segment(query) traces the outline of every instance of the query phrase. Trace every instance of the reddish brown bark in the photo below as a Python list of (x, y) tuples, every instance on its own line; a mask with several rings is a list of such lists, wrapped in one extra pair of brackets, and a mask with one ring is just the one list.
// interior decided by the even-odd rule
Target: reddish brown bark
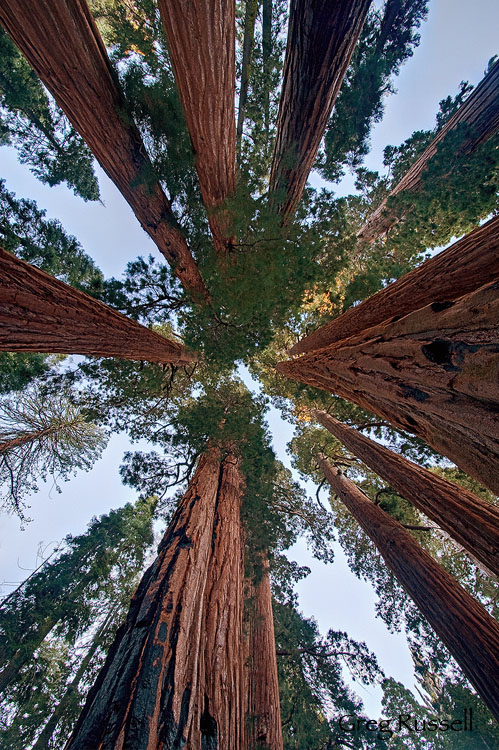
[(360, 333), (367, 328), (397, 316), (401, 317), (423, 306), (435, 301), (442, 302), (452, 301), (499, 277), (499, 217), (494, 217), (449, 247), (355, 307), (351, 308), (334, 320), (304, 338), (291, 348), (290, 354), (298, 354), (318, 349)]
[(459, 664), (464, 673), (494, 715), (499, 719), (499, 623), (442, 568), (416, 541), (402, 525), (369, 500), (356, 486), (327, 462), (323, 456), (318, 456), (319, 464), (334, 493), (340, 498), (365, 532), (374, 543), (390, 569)]
[(262, 568), (258, 579), (248, 578), (245, 585), (246, 607), (245, 630), (245, 640), (247, 652), (246, 663), (246, 703), (248, 750), (283, 750), (277, 665), (268, 558), (261, 557)]
[(493, 282), (447, 305), (433, 304), (420, 309), (395, 322), (388, 322), (368, 329), (362, 333), (291, 361), (278, 363), (277, 370), (287, 376), (341, 396), (383, 417), (397, 427), (415, 434), (493, 491), (499, 494), (499, 358), (498, 335), (499, 311), (499, 282)]
[(301, 198), (310, 171), (312, 167), (331, 112), (366, 17), (371, 0), (338, 0), (334, 3), (324, 0), (291, 0), (287, 46), (284, 67), (282, 91), (277, 126), (277, 133), (269, 189), (271, 202), (278, 209), (285, 220), (293, 215)]
[(219, 251), (226, 251), (232, 239), (228, 235), (228, 214), (216, 210), (235, 190), (235, 169), (236, 137), (234, 100), (235, 94), (235, 0), (199, 0), (187, 2), (180, 0), (159, 0), (159, 6), (168, 41), (169, 49), (181, 100), (195, 155), (196, 165), (203, 201), (208, 212), (215, 248)]
[(409, 461), (343, 424), (324, 412), (313, 410), (314, 417), (364, 463), (389, 483), (392, 488), (436, 523), (474, 557), (484, 564), (488, 570), (499, 576), (499, 508), (479, 498), (470, 492)]
[(68, 750), (86, 750), (93, 748), (120, 749), (126, 747), (145, 750), (218, 748), (226, 750), (244, 750), (244, 708), (242, 694), (242, 584), (243, 580), (242, 541), (239, 507), (243, 486), (237, 460), (233, 455), (223, 459), (218, 450), (212, 449), (204, 455), (160, 545), (157, 559), (144, 576), (132, 601), (127, 620), (119, 631), (67, 746)]
[(88, 355), (166, 363), (184, 364), (196, 358), (178, 344), (158, 334), (99, 301), (40, 270), (0, 248), (0, 351), (21, 351)]
[(208, 295), (198, 269), (184, 237), (178, 227), (169, 202), (157, 180), (146, 185), (147, 177), (153, 170), (138, 129), (128, 121), (125, 102), (93, 18), (85, 0), (35, 0), (28, 4), (19, 0), (2, 0), (0, 7), (0, 21), (91, 150), (106, 173), (115, 184), (131, 207), (142, 226), (163, 254), (186, 289), (197, 300), (208, 300)]
[[(421, 177), (429, 161), (435, 154), (439, 145), (448, 133), (462, 123), (469, 125), (471, 129), (470, 137), (462, 146), (464, 152), (471, 152), (495, 133), (499, 126), (499, 61), (493, 67), (449, 121), (442, 128), (434, 139), (401, 180), (391, 192), (389, 198), (403, 191), (417, 191), (421, 184)], [(359, 240), (366, 242), (372, 242), (384, 234), (401, 218), (389, 210), (387, 206), (387, 198), (373, 213), (358, 233)]]

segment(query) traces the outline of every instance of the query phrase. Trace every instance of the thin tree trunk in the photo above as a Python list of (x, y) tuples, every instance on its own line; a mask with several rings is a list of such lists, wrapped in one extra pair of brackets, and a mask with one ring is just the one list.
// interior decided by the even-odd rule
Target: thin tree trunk
[(69, 685), (60, 701), (55, 707), (53, 712), (33, 746), (32, 750), (46, 750), (49, 746), (49, 742), (59, 722), (67, 708), (71, 702), (86, 671), (93, 657), (100, 645), (112, 621), (115, 613), (113, 609), (106, 617), (104, 622), (94, 637), (90, 646), (79, 666), (75, 676)]
[(26, 433), (20, 437), (0, 443), (0, 455), (1, 455), (28, 443), (43, 439), (43, 438), (56, 432), (67, 426), (59, 423), (45, 429)]
[(207, 301), (209, 297), (196, 264), (175, 219), (169, 202), (156, 178), (152, 177), (153, 169), (139, 132), (126, 113), (126, 104), (96, 25), (85, 0), (34, 0), (28, 4), (19, 0), (2, 0), (0, 7), (0, 22), (4, 27), (93, 153), (99, 163), (130, 205), (140, 223), (163, 254), (186, 289), (196, 301)]
[(208, 213), (215, 249), (222, 254), (228, 251), (232, 242), (229, 230), (229, 215), (216, 209), (234, 193), (236, 161), (235, 90), (235, 0), (198, 0), (186, 3), (181, 0), (159, 0), (159, 6), (168, 41), (169, 49), (182, 104), (195, 155), (195, 160), (203, 201)]
[(256, 582), (253, 578), (246, 578), (245, 594), (246, 600), (245, 639), (247, 651), (246, 666), (246, 706), (249, 750), (283, 750), (277, 665), (268, 557), (261, 555), (262, 570), (256, 574), (261, 574)]
[(255, 25), (258, 8), (258, 0), (247, 0), (246, 4), (245, 13), (242, 66), (236, 134), (237, 153), (239, 157), (240, 154), (244, 120), (247, 100), (249, 80), (251, 71), (251, 63), (254, 44), (254, 37)]
[(322, 348), (360, 333), (365, 329), (396, 317), (400, 318), (432, 302), (447, 303), (473, 291), (489, 281), (499, 278), (499, 217), (494, 217), (452, 245), (356, 306), (351, 308), (334, 320), (305, 337), (289, 350), (291, 355), (299, 354)]
[(264, 84), (265, 88), (264, 93), (264, 124), (266, 133), (267, 141), (269, 136), (270, 118), (270, 93), (271, 83), (270, 79), (272, 71), (271, 61), (272, 47), (272, 0), (263, 0), (262, 7), (262, 48), (263, 56)]
[(348, 449), (375, 472), (389, 483), (393, 489), (441, 527), (448, 535), (495, 574), (499, 576), (499, 509), (490, 503), (479, 498), (470, 492), (409, 461), (343, 424), (324, 412), (314, 410), (313, 415), (323, 426), (343, 443)]
[(401, 525), (368, 499), (355, 484), (342, 475), (320, 455), (318, 459), (320, 467), (334, 492), (343, 502), (365, 532), (375, 544), (387, 565), (456, 660), (466, 676), (494, 715), (499, 719), (499, 623), (442, 568), (415, 540)]
[(277, 365), (278, 371), (287, 376), (341, 396), (381, 416), (399, 428), (413, 433), (499, 495), (499, 358), (498, 335), (499, 311), (499, 282), (495, 282), (462, 297), (455, 302), (442, 305), (435, 303), (414, 312), (395, 322), (389, 322), (367, 329), (364, 333)]
[(366, 17), (371, 0), (342, 0), (332, 3), (327, 0), (291, 0), (287, 46), (284, 66), (282, 92), (277, 125), (277, 133), (270, 180), (269, 196), (272, 204), (281, 214), (284, 221), (293, 216), (300, 200), (310, 171), (312, 167), (331, 112)]
[(237, 458), (230, 455), (223, 460), (218, 449), (211, 449), (202, 456), (195, 474), (159, 547), (157, 559), (144, 576), (132, 601), (127, 620), (118, 633), (67, 746), (71, 750), (93, 747), (119, 748), (128, 747), (156, 750), (171, 748), (244, 750), (244, 709), (242, 695), (242, 537), (239, 509), (243, 486)]
[(21, 351), (88, 355), (166, 363), (186, 364), (196, 358), (177, 343), (158, 334), (81, 291), (70, 286), (0, 248), (0, 351)]
[[(499, 61), (493, 67), (458, 110), (442, 128), (434, 139), (391, 192), (389, 198), (403, 191), (417, 191), (421, 185), (421, 177), (430, 160), (435, 154), (439, 145), (448, 133), (462, 123), (469, 125), (471, 129), (470, 137), (463, 145), (464, 152), (469, 153), (497, 132), (499, 125)], [(359, 240), (370, 243), (386, 233), (401, 217), (391, 212), (387, 205), (387, 197), (373, 213), (358, 233)]]
[(42, 642), (56, 624), (59, 619), (51, 617), (45, 619), (38, 629), (36, 641), (28, 647), (21, 643), (19, 648), (11, 657), (0, 673), (0, 694), (5, 690), (13, 679), (17, 676), (19, 671), (24, 664), (31, 659), (35, 650), (39, 647)]

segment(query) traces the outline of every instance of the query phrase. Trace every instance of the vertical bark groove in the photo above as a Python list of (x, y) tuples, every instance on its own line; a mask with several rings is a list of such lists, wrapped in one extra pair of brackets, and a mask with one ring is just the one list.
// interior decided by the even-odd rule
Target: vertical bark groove
[(187, 291), (198, 301), (208, 301), (209, 297), (194, 259), (178, 226), (169, 202), (157, 180), (146, 185), (146, 176), (152, 173), (152, 166), (137, 128), (127, 121), (125, 102), (96, 25), (85, 0), (34, 0), (29, 4), (16, 0), (2, 0), (0, 7), (0, 22), (4, 27), (93, 153), (99, 163), (130, 205), (142, 227), (147, 232), (168, 261)]
[(409, 461), (343, 424), (324, 412), (314, 410), (313, 415), (321, 424), (369, 467), (389, 483), (392, 488), (436, 523), (474, 557), (484, 564), (489, 571), (499, 576), (499, 509), (462, 488)]
[[(470, 138), (462, 147), (467, 152), (471, 152), (495, 133), (499, 127), (499, 61), (492, 68), (457, 111), (444, 126), (426, 149), (391, 192), (389, 198), (403, 191), (415, 191), (421, 186), (421, 176), (430, 160), (435, 154), (439, 145), (448, 133), (462, 123), (466, 123), (472, 128)], [(387, 207), (387, 197), (372, 214), (358, 233), (358, 239), (364, 242), (370, 243), (383, 235), (398, 221), (398, 217), (392, 214)]]
[(487, 282), (499, 278), (499, 217), (494, 217), (445, 250), (439, 253), (386, 287), (304, 338), (291, 348), (290, 354), (295, 355), (326, 347), (330, 344), (360, 333), (366, 329), (397, 316), (401, 317), (431, 302), (448, 303), (478, 288)]
[(465, 674), (494, 715), (499, 719), (499, 623), (442, 568), (414, 539), (401, 525), (368, 499), (356, 486), (326, 461), (323, 456), (318, 456), (319, 465), (334, 492), (342, 501), (374, 543), (390, 569), (454, 657)]
[(499, 282), (494, 282), (460, 298), (449, 305), (428, 305), (394, 322), (387, 322), (371, 328), (358, 335), (277, 365), (277, 370), (287, 376), (341, 396), (379, 415), (397, 427), (415, 434), (493, 491), (499, 495), (499, 357), (498, 334), (499, 312)]
[(67, 746), (67, 750), (86, 750), (90, 748), (147, 750), (223, 748), (229, 750), (244, 750), (245, 744), (239, 741), (244, 718), (242, 695), (242, 550), (239, 508), (243, 484), (236, 456), (221, 457), (219, 449), (211, 449), (205, 453), (160, 545), (157, 559), (145, 574), (132, 601), (127, 620), (119, 631)]
[(0, 351), (19, 351), (89, 355), (165, 363), (184, 364), (196, 358), (178, 344), (158, 334), (81, 291), (77, 290), (0, 248)]
[(366, 17), (371, 0), (342, 0), (332, 3), (327, 0), (291, 0), (287, 46), (284, 66), (282, 90), (277, 126), (277, 133), (269, 189), (271, 201), (285, 221), (294, 214), (300, 200), (310, 171), (312, 167), (331, 112)]

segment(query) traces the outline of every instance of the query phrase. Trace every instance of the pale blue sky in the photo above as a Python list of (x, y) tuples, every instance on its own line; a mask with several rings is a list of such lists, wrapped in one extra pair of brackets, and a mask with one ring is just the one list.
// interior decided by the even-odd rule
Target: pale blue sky
[[(384, 120), (375, 128), (372, 139), (372, 151), (365, 163), (371, 168), (380, 169), (384, 145), (399, 143), (417, 129), (433, 127), (439, 100), (456, 91), (461, 80), (478, 83), (490, 57), (498, 51), (499, 3), (495, 0), (430, 0), (430, 17), (421, 30), (422, 44), (403, 68), (395, 84), (399, 93), (387, 100)], [(101, 514), (136, 498), (134, 492), (120, 484), (118, 468), (129, 442), (123, 434), (112, 437), (103, 457), (89, 473), (81, 472), (63, 487), (62, 495), (45, 485), (33, 496), (30, 514), (35, 520), (22, 532), (18, 520), (0, 515), (0, 582), (20, 582), (36, 565), (39, 542), (47, 545), (68, 535), (81, 533), (92, 516)], [(0, 176), (6, 178), (7, 187), (21, 197), (34, 198), (50, 217), (59, 219), (67, 230), (76, 236), (107, 277), (120, 275), (128, 262), (140, 254), (160, 256), (114, 187), (98, 168), (103, 204), (86, 204), (63, 186), (48, 188), (36, 180), (27, 169), (19, 165), (14, 150), (2, 147), (0, 151)], [(290, 552), (295, 560), (312, 568), (312, 574), (298, 585), (300, 604), (306, 616), (315, 616), (323, 632), (330, 628), (347, 631), (351, 637), (364, 641), (377, 655), (385, 671), (408, 685), (412, 685), (412, 664), (403, 635), (390, 635), (382, 622), (374, 617), (374, 595), (370, 586), (357, 580), (350, 572), (338, 546), (335, 564), (326, 566), (312, 559), (301, 542)], [(291, 437), (291, 427), (282, 421), (275, 410), (271, 410), (269, 421), (278, 455), (289, 466), (284, 447)], [(370, 717), (378, 717), (380, 709), (380, 691), (359, 689)], [(342, 189), (350, 189), (354, 182), (347, 177)], [(6, 594), (12, 587), (6, 584), (2, 589)]]

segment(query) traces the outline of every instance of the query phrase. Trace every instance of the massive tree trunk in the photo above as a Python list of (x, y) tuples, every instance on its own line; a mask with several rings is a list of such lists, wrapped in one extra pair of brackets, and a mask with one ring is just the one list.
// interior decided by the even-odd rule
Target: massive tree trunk
[(284, 66), (282, 92), (277, 125), (277, 133), (269, 189), (271, 202), (280, 213), (285, 221), (294, 214), (302, 195), (308, 176), (313, 164), (331, 112), (363, 25), (371, 0), (342, 0), (332, 3), (327, 0), (291, 0), (287, 46)]
[(235, 0), (199, 0), (188, 2), (180, 0), (159, 0), (159, 6), (168, 41), (169, 49), (182, 104), (194, 151), (198, 176), (204, 204), (207, 208), (216, 251), (227, 252), (232, 241), (229, 231), (229, 217), (225, 211), (216, 210), (235, 190), (235, 171), (236, 137), (234, 100), (235, 94)]
[(127, 620), (118, 632), (99, 677), (90, 692), (85, 706), (67, 746), (68, 750), (87, 750), (94, 747), (158, 750), (165, 748), (244, 750), (243, 651), (242, 611), (243, 559), (242, 533), (239, 513), (243, 484), (237, 459), (232, 455), (222, 458), (218, 449), (210, 449), (202, 456), (195, 474), (159, 547), (157, 559), (144, 576), (132, 601)]
[(19, 351), (53, 353), (78, 354), (166, 363), (186, 364), (196, 358), (188, 353), (177, 343), (158, 334), (81, 291), (77, 290), (0, 248), (0, 351), (15, 352)]
[(268, 557), (261, 556), (261, 570), (257, 571), (257, 578), (247, 578), (245, 587), (246, 609), (245, 623), (246, 663), (246, 687), (247, 741), (249, 750), (283, 750), (277, 665)]
[(322, 425), (336, 437), (353, 453), (375, 472), (389, 483), (392, 488), (436, 523), (475, 558), (485, 565), (488, 570), (499, 576), (499, 509), (490, 503), (479, 498), (470, 492), (409, 461), (343, 424), (324, 412), (314, 410), (313, 415)]
[(415, 540), (403, 526), (368, 499), (356, 486), (327, 462), (323, 456), (318, 456), (319, 465), (334, 492), (340, 498), (365, 532), (374, 543), (388, 566), (454, 657), (465, 674), (494, 715), (499, 719), (499, 623), (442, 568)]
[[(439, 145), (448, 133), (462, 123), (470, 126), (470, 135), (462, 147), (464, 152), (471, 152), (490, 137), (495, 134), (499, 126), (499, 61), (493, 67), (458, 110), (442, 128), (420, 157), (413, 164), (405, 175), (391, 192), (389, 198), (403, 191), (417, 191), (421, 185), (421, 177), (429, 161), (435, 154)], [(358, 233), (359, 240), (370, 243), (386, 233), (401, 217), (391, 212), (385, 199), (373, 213)]]
[(305, 337), (290, 349), (291, 354), (299, 354), (322, 348), (357, 334), (370, 327), (395, 317), (401, 317), (437, 300), (441, 303), (455, 300), (461, 296), (473, 291), (489, 281), (499, 278), (499, 217), (494, 217), (486, 223), (408, 273), (356, 306), (351, 308), (334, 320)]
[(414, 312), (395, 322), (389, 322), (367, 329), (364, 333), (277, 365), (278, 371), (287, 376), (341, 396), (381, 416), (399, 428), (416, 434), (436, 450), (447, 457), (494, 492), (499, 495), (499, 424), (498, 395), (499, 358), (498, 335), (499, 311), (499, 282), (494, 282), (451, 303), (434, 303)]
[(170, 204), (157, 179), (150, 180), (153, 169), (138, 129), (128, 121), (125, 102), (96, 25), (85, 0), (34, 0), (29, 4), (16, 0), (2, 0), (0, 7), (0, 21), (91, 150), (106, 173), (115, 184), (131, 207), (143, 228), (151, 237), (170, 264), (187, 291), (198, 301), (207, 300), (208, 295), (196, 264), (174, 217)]

